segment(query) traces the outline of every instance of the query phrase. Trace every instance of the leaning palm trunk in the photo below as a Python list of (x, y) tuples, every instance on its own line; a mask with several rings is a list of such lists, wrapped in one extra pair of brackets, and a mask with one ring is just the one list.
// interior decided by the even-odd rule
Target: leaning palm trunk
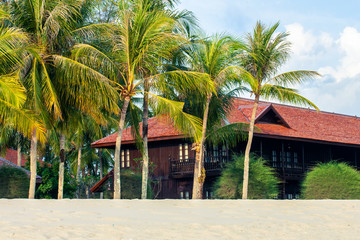
[(77, 165), (77, 167), (76, 178), (78, 182), (80, 181), (80, 177), (81, 163), (81, 162), (82, 146), (79, 146), (78, 149)]
[[(103, 168), (102, 159), (101, 150), (99, 147), (98, 152), (99, 161), (100, 175), (100, 179), (104, 178), (103, 177)], [(103, 199), (103, 192), (100, 192), (100, 199)]]
[(35, 197), (36, 180), (37, 170), (37, 159), (36, 161), (37, 155), (37, 139), (36, 132), (37, 132), (36, 128), (34, 128), (32, 133), (31, 140), (30, 160), (30, 171), (31, 173), (29, 190), (29, 194), (28, 198), (30, 199), (34, 199)]
[(122, 134), (124, 127), (126, 114), (128, 106), (130, 101), (130, 97), (125, 97), (124, 102), (121, 113), (121, 115), (119, 123), (119, 129), (116, 140), (115, 156), (114, 165), (114, 192), (113, 199), (121, 199), (121, 195), (120, 174), (120, 163), (121, 143)]
[(145, 84), (145, 90), (143, 108), (143, 155), (142, 176), (142, 188), (141, 199), (146, 199), (147, 197), (148, 174), (149, 170), (149, 166), (148, 145), (148, 97), (149, 99), (148, 92), (147, 81), (146, 79), (144, 86)]
[(62, 133), (61, 132), (60, 139), (60, 152), (59, 156), (60, 160), (59, 165), (59, 172), (58, 189), (58, 199), (63, 199), (63, 194), (64, 176), (64, 172), (65, 154), (65, 135)]
[(211, 100), (212, 94), (210, 93), (207, 97), (206, 105), (203, 118), (202, 135), (200, 140), (200, 144), (196, 147), (196, 154), (194, 170), (193, 188), (192, 199), (202, 199), (203, 197), (203, 187), (206, 175), (206, 173), (204, 167), (204, 146), (206, 134), (207, 126), (208, 115), (210, 102)]
[(81, 157), (82, 147), (81, 144), (78, 148), (78, 152), (77, 165), (76, 180), (78, 185), (76, 196), (79, 200), (80, 196), (80, 178), (81, 162)]
[(21, 151), (20, 136), (18, 141), (17, 148), (17, 165), (21, 167)]
[(253, 137), (254, 129), (254, 125), (256, 113), (258, 107), (259, 99), (260, 95), (256, 95), (253, 107), (253, 109), (250, 122), (250, 127), (249, 131), (248, 140), (245, 152), (244, 169), (243, 182), (242, 199), (247, 199), (248, 191), (249, 168), (249, 163), (250, 153)]

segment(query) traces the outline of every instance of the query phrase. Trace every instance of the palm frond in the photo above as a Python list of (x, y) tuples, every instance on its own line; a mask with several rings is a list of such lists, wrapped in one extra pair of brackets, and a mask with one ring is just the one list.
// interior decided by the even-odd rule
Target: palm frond
[(321, 76), (320, 74), (314, 71), (310, 71), (298, 70), (297, 71), (293, 71), (280, 74), (276, 76), (269, 80), (269, 82), (273, 82), (274, 84), (279, 85), (286, 87), (290, 85), (295, 85), (303, 83), (308, 80)]
[(214, 145), (215, 146), (221, 145), (225, 145), (235, 147), (238, 143), (241, 140), (245, 140), (247, 137), (247, 131), (249, 127), (249, 124), (245, 123), (234, 123), (223, 126), (214, 127), (210, 128), (207, 134), (206, 141)]
[(114, 83), (102, 74), (87, 66), (69, 58), (57, 55), (53, 55), (54, 66), (58, 69), (57, 76), (63, 87), (63, 90), (67, 92), (69, 101), (79, 107), (86, 108), (90, 105), (98, 106), (98, 108), (103, 108), (110, 112), (119, 113), (119, 108), (117, 104), (119, 97), (112, 85)]
[(201, 119), (186, 113), (183, 110), (184, 103), (171, 100), (149, 93), (151, 95), (150, 102), (157, 115), (162, 115), (175, 125), (176, 128), (178, 129), (186, 136), (193, 138), (196, 142), (200, 140), (201, 136), (202, 127), (202, 123)]
[(268, 84), (264, 84), (261, 90), (261, 96), (262, 96), (266, 99), (275, 99), (279, 100), (283, 102), (300, 105), (313, 107), (314, 108), (319, 112), (319, 108), (313, 103), (311, 101), (300, 95), (296, 89), (287, 88), (282, 86)]

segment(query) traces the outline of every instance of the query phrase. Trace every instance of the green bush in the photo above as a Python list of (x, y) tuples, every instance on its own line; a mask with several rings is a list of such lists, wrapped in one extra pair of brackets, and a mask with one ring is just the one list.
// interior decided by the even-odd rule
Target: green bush
[(0, 198), (26, 198), (28, 197), (29, 185), (29, 176), (22, 170), (18, 168), (14, 167), (12, 167), (4, 166), (0, 168)]
[[(273, 169), (265, 164), (265, 161), (261, 158), (256, 158), (253, 156), (250, 157), (249, 173), (248, 199), (266, 199), (273, 198), (277, 197), (279, 191), (278, 186), (279, 182), (277, 178)], [(228, 199), (238, 199), (242, 197), (243, 167), (244, 169), (244, 156), (235, 156), (234, 161), (227, 164), (226, 168), (222, 171), (221, 175), (217, 180), (215, 184), (215, 195), (217, 198)]]
[(333, 162), (319, 164), (307, 173), (302, 185), (302, 198), (309, 199), (360, 199), (360, 173), (356, 170), (344, 163), (339, 163), (332, 161)]
[[(141, 197), (141, 187), (142, 177), (141, 173), (136, 173), (130, 170), (123, 170), (121, 173), (121, 198), (126, 199), (140, 199)], [(150, 183), (148, 185), (147, 197), (148, 199), (152, 199), (153, 198), (153, 194)]]
[[(40, 165), (42, 164), (37, 164), (37, 175), (42, 176), (42, 181), (40, 185), (36, 190), (36, 198), (43, 199), (57, 199), (58, 189), (59, 164), (58, 161), (52, 161), (52, 165), (46, 164)], [(76, 183), (74, 178), (72, 178), (69, 172), (69, 170), (65, 165), (64, 176), (64, 181), (63, 198), (73, 198), (76, 190)]]

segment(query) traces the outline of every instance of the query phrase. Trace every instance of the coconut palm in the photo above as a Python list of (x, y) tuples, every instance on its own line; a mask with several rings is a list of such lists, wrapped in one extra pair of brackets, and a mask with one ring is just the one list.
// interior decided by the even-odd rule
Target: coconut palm
[[(192, 13), (186, 10), (179, 12), (175, 11), (173, 7), (178, 2), (174, 1), (151, 1), (152, 6), (148, 9), (151, 11), (157, 11), (161, 12), (166, 11), (171, 19), (175, 20), (175, 23), (173, 31), (175, 33), (179, 33), (186, 36), (191, 32), (197, 29), (196, 20)], [(148, 128), (149, 106), (149, 90), (157, 91), (154, 89), (150, 89), (149, 80), (148, 78), (145, 78), (144, 85), (143, 109), (142, 144), (142, 189), (141, 199), (147, 199), (147, 193), (149, 169), (148, 142)], [(152, 87), (155, 88), (154, 84)]]
[[(22, 29), (26, 32), (35, 47), (28, 49), (21, 71), (20, 77), (26, 89), (27, 97), (26, 104), (28, 109), (33, 110), (45, 123), (49, 123), (51, 118), (61, 118), (61, 112), (56, 91), (53, 85), (53, 79), (51, 78), (50, 61), (49, 55), (56, 47), (58, 34), (64, 30), (69, 30), (69, 26), (71, 19), (77, 12), (80, 6), (80, 1), (74, 1), (70, 3), (63, 1), (51, 1), (35, 0), (29, 1), (19, 0), (15, 0), (10, 2), (10, 9), (14, 25)], [(34, 198), (35, 192), (35, 186), (38, 130), (36, 126), (32, 126), (30, 162), (31, 178), (29, 192), (29, 198)]]
[[(24, 1), (26, 0), (13, 0), (10, 4), (11, 18), (13, 25), (19, 27), (26, 33), (33, 45), (27, 48), (19, 76), (26, 90), (26, 109), (33, 111), (46, 124), (47, 128), (51, 128), (55, 120), (63, 120), (64, 118), (60, 104), (59, 97), (66, 100), (67, 104), (73, 104), (85, 113), (100, 111), (98, 107), (94, 108), (94, 106), (104, 106), (105, 101), (110, 108), (116, 106), (116, 102), (104, 100), (104, 97), (113, 92), (112, 87), (106, 82), (96, 82), (97, 78), (95, 78), (90, 73), (86, 79), (93, 84), (88, 84), (81, 82), (72, 85), (64, 83), (66, 79), (64, 74), (67, 70), (61, 69), (62, 65), (57, 65), (57, 59), (64, 59), (68, 61), (74, 61), (65, 57), (67, 50), (73, 43), (71, 35), (74, 28), (76, 28), (80, 15), (80, 11), (84, 1), (80, 0), (71, 1), (59, 0), (54, 1), (38, 0)], [(30, 128), (32, 132), (31, 163), (31, 169), (32, 175), (29, 193), (29, 198), (33, 198), (35, 192), (36, 160), (36, 148), (39, 129), (35, 124)], [(85, 67), (78, 63), (73, 63), (80, 72)], [(105, 88), (105, 94), (101, 95), (94, 94)], [(61, 154), (60, 162), (64, 162), (64, 158), (65, 154)], [(69, 88), (76, 89), (77, 93), (69, 91)], [(81, 92), (87, 92), (86, 96), (81, 96)], [(64, 141), (64, 135), (60, 138)], [(84, 86), (89, 87), (84, 90)]]
[(31, 136), (30, 125), (40, 125), (36, 121), (34, 114), (28, 110), (22, 109), (26, 99), (25, 89), (19, 80), (19, 65), (23, 62), (22, 60), (24, 56), (23, 53), (28, 45), (29, 38), (21, 29), (11, 26), (10, 15), (4, 10), (3, 6), (0, 6), (0, 90), (0, 121), (3, 125), (21, 132), (27, 137)]
[(267, 99), (275, 99), (280, 101), (289, 103), (307, 105), (319, 110), (312, 102), (299, 94), (297, 90), (290, 87), (295, 85), (300, 84), (307, 80), (319, 76), (319, 74), (313, 71), (307, 71), (301, 70), (282, 73), (277, 75), (278, 70), (286, 61), (289, 57), (290, 51), (290, 43), (286, 39), (288, 33), (284, 32), (276, 33), (279, 23), (266, 27), (262, 22), (257, 22), (253, 32), (248, 34), (245, 39), (243, 48), (241, 50), (240, 58), (243, 69), (242, 74), (243, 83), (249, 87), (247, 91), (254, 95), (254, 103), (250, 121), (248, 140), (245, 151), (244, 175), (243, 184), (243, 190), (242, 199), (247, 199), (249, 171), (249, 158), (253, 136), (255, 117), (260, 97)]
[[(119, 131), (116, 140), (114, 175), (114, 199), (120, 199), (120, 153), (122, 132), (125, 124), (125, 117), (130, 103), (136, 94), (143, 94), (145, 80), (150, 85), (149, 89), (156, 85), (156, 89), (160, 91), (167, 87), (166, 83), (169, 75), (172, 76), (173, 85), (178, 87), (185, 85), (189, 87), (198, 88), (194, 81), (195, 75), (187, 74), (185, 79), (182, 71), (173, 71), (170, 73), (159, 73), (159, 64), (161, 64), (161, 60), (168, 57), (174, 47), (177, 46), (182, 39), (173, 31), (176, 21), (166, 12), (153, 7), (153, 2), (148, 0), (139, 0), (137, 1), (120, 1), (118, 5), (118, 15), (115, 23), (102, 25), (96, 24), (79, 30), (80, 33), (84, 33), (88, 36), (94, 36), (94, 32), (98, 31), (105, 26), (108, 27), (106, 33), (111, 34), (111, 43), (107, 42), (102, 48), (101, 51), (93, 46), (85, 44), (80, 44), (75, 47), (74, 56), (76, 60), (81, 62), (93, 69), (98, 69), (98, 76), (105, 80), (113, 81), (117, 89), (122, 100), (121, 112), (118, 127)], [(149, 91), (149, 102), (152, 102), (158, 113), (166, 113), (170, 116), (175, 124), (186, 133), (193, 135), (198, 135), (200, 128), (200, 121), (196, 118), (188, 114), (182, 113), (183, 103), (173, 101), (160, 97)], [(203, 86), (208, 87), (205, 80)], [(180, 82), (180, 75), (184, 81)]]
[[(191, 70), (199, 73), (213, 83), (215, 87), (215, 94), (209, 91), (206, 95), (192, 94), (187, 94), (188, 102), (187, 106), (194, 115), (202, 118), (202, 131), (201, 138), (195, 144), (196, 156), (194, 170), (193, 191), (192, 195), (193, 199), (202, 199), (203, 185), (205, 180), (204, 157), (204, 147), (207, 136), (214, 135), (209, 133), (214, 132), (218, 132), (217, 137), (219, 141), (220, 133), (229, 132), (229, 128), (239, 130), (241, 126), (235, 124), (221, 130), (220, 129), (225, 117), (231, 106), (231, 96), (238, 88), (229, 94), (225, 94), (231, 87), (235, 87), (238, 77), (237, 73), (238, 68), (233, 63), (233, 42), (230, 37), (222, 35), (217, 35), (210, 37), (201, 39), (195, 42), (189, 50), (190, 68)], [(215, 137), (212, 137), (213, 142), (216, 142)], [(211, 123), (209, 128), (208, 123)]]

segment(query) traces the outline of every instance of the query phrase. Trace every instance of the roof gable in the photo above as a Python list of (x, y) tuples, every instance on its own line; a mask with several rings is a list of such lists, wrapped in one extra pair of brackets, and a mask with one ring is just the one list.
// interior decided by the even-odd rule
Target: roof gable
[(284, 126), (288, 128), (290, 128), (289, 124), (285, 121), (279, 113), (273, 106), (271, 103), (267, 108), (266, 108), (258, 115), (257, 116), (255, 120), (255, 124), (260, 123), (264, 124), (268, 123), (269, 124), (275, 124)]

